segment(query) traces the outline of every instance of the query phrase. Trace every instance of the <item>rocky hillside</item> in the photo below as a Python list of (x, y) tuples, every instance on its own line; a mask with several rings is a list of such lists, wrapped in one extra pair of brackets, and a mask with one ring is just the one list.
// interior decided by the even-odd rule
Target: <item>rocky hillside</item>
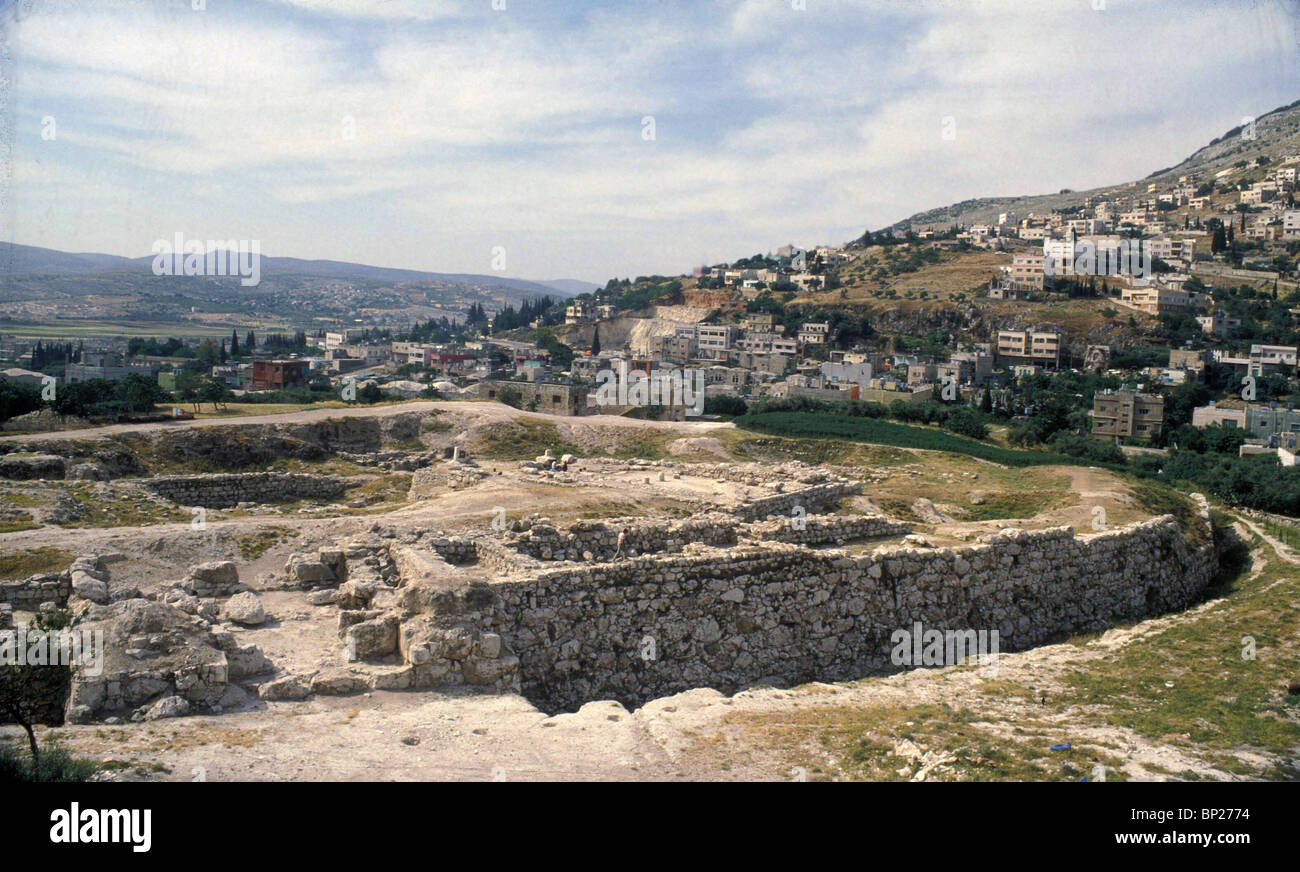
[[(1168, 183), (1193, 171), (1209, 177), (1241, 160), (1251, 160), (1265, 155), (1275, 161), (1283, 155), (1300, 152), (1300, 100), (1289, 105), (1272, 110), (1256, 119), (1253, 139), (1244, 139), (1241, 126), (1232, 128), (1176, 165), (1150, 173), (1142, 182)], [(886, 229), (906, 230), (910, 226), (949, 222), (974, 223), (995, 221), (1000, 212), (1013, 211), (1023, 215), (1028, 212), (1047, 213), (1053, 210), (1082, 205), (1086, 198), (1124, 191), (1136, 185), (1136, 180), (1093, 189), (1032, 196), (991, 197), (968, 200), (914, 214)]]

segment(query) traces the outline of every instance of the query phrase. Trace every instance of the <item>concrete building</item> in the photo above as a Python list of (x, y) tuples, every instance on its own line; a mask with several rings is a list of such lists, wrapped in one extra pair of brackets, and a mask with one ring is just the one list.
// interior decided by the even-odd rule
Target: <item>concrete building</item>
[(305, 360), (255, 360), (252, 366), (252, 374), (248, 384), (249, 389), (254, 391), (277, 390), (305, 386), (310, 363)]
[(1099, 392), (1094, 395), (1092, 434), (1094, 438), (1117, 441), (1130, 437), (1152, 440), (1160, 435), (1163, 423), (1163, 397), (1125, 389), (1112, 392)]
[(999, 366), (1029, 365), (1055, 369), (1059, 367), (1061, 335), (1057, 330), (1043, 330), (1041, 331), (998, 331), (996, 338), (997, 362)]
[(585, 408), (587, 389), (566, 383), (550, 382), (525, 382), (486, 380), (477, 385), (478, 397), (485, 399), (499, 401), (502, 391), (509, 387), (521, 395), (521, 407), (551, 414), (573, 416), (582, 414)]
[(1279, 346), (1256, 344), (1251, 345), (1248, 371), (1250, 375), (1261, 376), (1277, 373), (1290, 377), (1295, 373), (1299, 349), (1294, 346)]
[(1223, 408), (1212, 404), (1207, 406), (1194, 408), (1192, 416), (1191, 426), (1202, 429), (1211, 426), (1220, 426), (1230, 428), (1246, 428), (1246, 410), (1242, 408)]
[(1240, 327), (1242, 322), (1239, 318), (1231, 317), (1217, 311), (1209, 315), (1197, 316), (1196, 320), (1204, 333), (1226, 338), (1229, 332)]

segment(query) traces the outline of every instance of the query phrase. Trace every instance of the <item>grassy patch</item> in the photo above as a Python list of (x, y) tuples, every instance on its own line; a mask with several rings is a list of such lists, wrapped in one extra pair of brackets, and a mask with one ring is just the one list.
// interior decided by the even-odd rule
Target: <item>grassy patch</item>
[(191, 520), (191, 512), (177, 507), (169, 507), (128, 494), (98, 494), (89, 487), (73, 486), (64, 488), (65, 500), (60, 500), (60, 506), (70, 512), (72, 517), (60, 526), (67, 528), (141, 526)]
[(1129, 492), (1142, 508), (1154, 516), (1169, 514), (1175, 517), (1184, 531), (1187, 531), (1189, 540), (1198, 545), (1203, 542), (1202, 529), (1197, 506), (1189, 496), (1161, 483), (1147, 480), (1130, 483)]
[(0, 745), (0, 782), (83, 782), (89, 780), (99, 767), (95, 761), (72, 756), (66, 749), (57, 746), (44, 748), (41, 752), (36, 766), (32, 766), (31, 755), (11, 745)]
[(1258, 777), (1300, 778), (1300, 770), (1292, 763), (1279, 763), (1276, 771), (1261, 772), (1232, 753), (1245, 748), (1264, 750), (1282, 760), (1291, 759), (1300, 743), (1300, 696), (1287, 695), (1286, 682), (1300, 679), (1300, 603), (1296, 602), (1295, 568), (1274, 558), (1257, 575), (1242, 581), (1230, 597), (1184, 621), (1129, 646), (1089, 668), (1069, 675), (1074, 704), (1106, 707), (1107, 720), (1155, 740), (1217, 753), (1216, 762), (1229, 770)]
[(582, 454), (580, 447), (562, 439), (555, 423), (526, 418), (486, 428), (479, 436), (471, 449), (472, 454), (490, 459), (505, 460), (517, 460), (530, 459), (543, 454), (548, 447), (557, 456), (567, 453)]
[(47, 546), (21, 551), (0, 553), (0, 578), (7, 580), (23, 579), (33, 575), (63, 571), (71, 564), (74, 555), (62, 549)]
[(26, 530), (37, 529), (41, 526), (34, 522), (30, 514), (23, 512), (12, 512), (4, 517), (0, 517), (0, 533), (18, 532)]
[(1105, 466), (1092, 461), (1044, 452), (1009, 449), (934, 429), (907, 425), (885, 420), (820, 413), (769, 412), (742, 416), (735, 419), (736, 427), (779, 436), (859, 441), (907, 448), (949, 452), (973, 457), (1012, 467), (1055, 465)]
[(278, 526), (268, 526), (253, 534), (238, 538), (236, 542), (240, 555), (246, 560), (252, 561), (259, 558), (282, 540), (297, 536), (299, 532)]
[(1013, 518), (1028, 518), (1056, 507), (1067, 490), (1065, 487), (1045, 490), (1036, 487), (1017, 491), (1002, 491), (984, 494), (980, 504), (971, 504), (962, 520), (975, 521), (983, 521)]

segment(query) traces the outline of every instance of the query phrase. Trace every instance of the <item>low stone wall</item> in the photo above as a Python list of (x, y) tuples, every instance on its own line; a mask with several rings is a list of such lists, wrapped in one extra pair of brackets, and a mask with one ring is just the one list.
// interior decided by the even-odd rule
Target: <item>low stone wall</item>
[(843, 680), (900, 669), (891, 659), (892, 633), (916, 626), (943, 631), (998, 631), (1000, 651), (1012, 651), (1184, 607), (1196, 600), (1218, 568), (1205, 510), (1187, 536), (1171, 515), (1101, 534), (1076, 536), (1071, 528), (1004, 531), (973, 545), (954, 548), (882, 547), (861, 556), (788, 544), (754, 545), (549, 569), (441, 595), (435, 610), (417, 618), (471, 637), (500, 636), (504, 650), (518, 657), (519, 680), (525, 694), (550, 710), (573, 709), (592, 699), (614, 698), (632, 705), (701, 685), (731, 692), (761, 681), (785, 683)]
[(903, 536), (912, 532), (909, 525), (882, 515), (808, 515), (801, 518), (777, 518), (756, 522), (748, 526), (747, 531), (751, 537), (763, 540), (812, 545), (837, 544), (861, 539)]
[(0, 602), (11, 604), (14, 610), (29, 611), (36, 611), (42, 603), (51, 602), (61, 606), (65, 605), (72, 591), (71, 577), (68, 572), (36, 575), (23, 580), (0, 581)]
[(439, 536), (428, 540), (429, 546), (445, 561), (449, 564), (455, 565), (475, 562), (479, 559), (478, 546), (474, 540), (456, 536)]
[(564, 527), (556, 527), (547, 522), (519, 522), (520, 531), (507, 531), (505, 545), (539, 560), (576, 561), (609, 560), (617, 554), (619, 533), (624, 535), (623, 555), (676, 553), (692, 542), (718, 546), (736, 545), (738, 524), (734, 518), (720, 514), (682, 521), (661, 521), (636, 518), (578, 521)]
[(180, 505), (225, 508), (234, 506), (241, 502), (269, 503), (291, 501), (302, 499), (337, 499), (344, 493), (347, 483), (343, 478), (325, 475), (261, 472), (158, 477), (142, 481), (143, 485), (158, 495)]
[(50, 454), (35, 454), (19, 455), (11, 454), (9, 455), (0, 455), (0, 478), (15, 480), (31, 480), (40, 479), (59, 480), (65, 477), (66, 460), (62, 457)]
[(854, 482), (831, 482), (822, 484), (815, 484), (790, 492), (783, 492), (746, 501), (730, 511), (744, 520), (760, 520), (776, 515), (790, 516), (798, 506), (808, 513), (834, 508), (837, 503), (846, 497), (861, 494), (861, 485)]

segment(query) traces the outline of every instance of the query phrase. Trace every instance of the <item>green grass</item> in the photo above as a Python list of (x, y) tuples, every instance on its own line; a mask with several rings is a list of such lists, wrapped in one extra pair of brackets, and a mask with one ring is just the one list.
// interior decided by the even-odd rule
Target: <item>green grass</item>
[(251, 561), (259, 558), (283, 539), (298, 535), (297, 531), (293, 531), (279, 526), (268, 526), (253, 534), (241, 537), (236, 542), (240, 555), (246, 560)]
[(11, 580), (28, 578), (33, 575), (64, 571), (71, 563), (75, 555), (63, 549), (47, 546), (32, 549), (0, 553), (0, 579)]
[[(1243, 774), (1273, 778), (1300, 779), (1300, 769), (1293, 763), (1280, 763), (1272, 771), (1260, 772), (1230, 753), (1244, 747), (1265, 750), (1283, 760), (1293, 759), (1295, 748), (1300, 746), (1300, 696), (1287, 694), (1286, 683), (1300, 679), (1300, 604), (1296, 601), (1295, 568), (1273, 557), (1256, 576), (1238, 581), (1237, 589), (1216, 605), (1069, 676), (1073, 705), (1107, 707), (1107, 720), (1155, 740), (1209, 752), (1218, 765)], [(1254, 658), (1248, 657), (1247, 641), (1254, 640)]]
[(506, 460), (530, 460), (544, 453), (548, 447), (557, 456), (567, 453), (580, 454), (579, 446), (564, 441), (553, 423), (531, 419), (521, 419), (488, 428), (479, 436), (470, 452), (489, 459)]
[(36, 767), (32, 766), (30, 754), (11, 745), (0, 745), (0, 782), (6, 783), (23, 782), (84, 782), (89, 780), (99, 767), (95, 761), (84, 758), (73, 757), (66, 749), (57, 746), (42, 748)]
[(938, 430), (907, 425), (879, 419), (818, 413), (775, 412), (741, 416), (735, 419), (736, 427), (778, 436), (856, 441), (906, 448), (940, 451), (966, 455), (1011, 467), (1066, 465), (1115, 468), (1095, 461), (1044, 452), (1009, 449)]
[(1144, 510), (1155, 516), (1169, 514), (1175, 517), (1183, 530), (1188, 533), (1193, 545), (1201, 544), (1202, 539), (1200, 535), (1201, 527), (1197, 507), (1190, 497), (1166, 485), (1154, 481), (1145, 480), (1132, 483), (1129, 487), (1130, 492)]
[(0, 518), (0, 533), (16, 532), (34, 529), (38, 529), (40, 525), (34, 522), (29, 514), (20, 512), (4, 518)]

